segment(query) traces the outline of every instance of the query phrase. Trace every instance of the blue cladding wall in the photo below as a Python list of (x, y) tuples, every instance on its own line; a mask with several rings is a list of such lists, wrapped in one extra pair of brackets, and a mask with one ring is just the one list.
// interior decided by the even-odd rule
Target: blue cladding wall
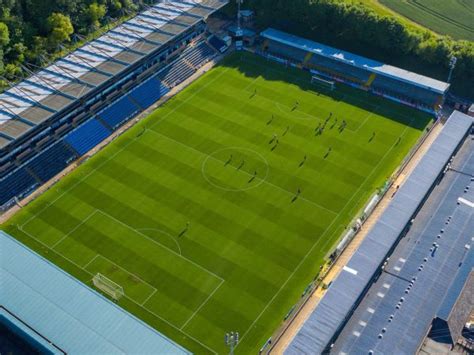
[(157, 101), (167, 93), (169, 92), (169, 89), (161, 82), (157, 78), (152, 78), (137, 88), (132, 91), (130, 95), (132, 99), (140, 105), (143, 110), (149, 107)]
[(111, 134), (111, 132), (95, 119), (90, 119), (72, 132), (66, 136), (65, 141), (81, 156), (83, 155), (93, 148), (101, 142)]
[(44, 182), (46, 182), (62, 170), (67, 167), (68, 163), (77, 156), (65, 145), (63, 141), (60, 141), (44, 151), (27, 164), (26, 166), (31, 169), (36, 176)]
[(119, 99), (99, 113), (99, 117), (101, 118), (114, 129), (115, 129), (125, 121), (129, 119), (137, 113), (139, 112), (139, 108), (134, 104), (130, 100), (127, 96), (126, 96)]

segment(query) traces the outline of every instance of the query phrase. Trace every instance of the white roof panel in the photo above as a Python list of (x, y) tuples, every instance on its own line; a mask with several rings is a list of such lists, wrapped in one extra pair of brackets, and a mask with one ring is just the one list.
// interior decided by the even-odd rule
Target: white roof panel
[[(201, 0), (185, 0), (157, 4), (105, 34), (98, 39), (79, 48), (62, 59), (35, 74), (27, 79), (31, 84), (20, 83), (28, 94), (27, 96), (21, 88), (8, 89), (12, 94), (24, 97), (31, 97), (31, 102), (21, 100), (5, 94), (0, 94), (0, 131), (2, 125), (23, 112), (35, 106), (35, 101), (41, 101), (49, 95), (56, 95), (60, 92), (78, 99), (88, 90), (76, 90), (73, 86), (86, 88), (85, 84), (81, 84), (81, 77), (91, 73), (91, 69), (111, 61), (121, 64), (125, 67), (140, 55), (141, 51), (137, 45), (149, 36), (160, 32), (159, 29), (178, 17), (186, 14), (186, 12), (204, 3), (205, 7), (200, 16), (204, 17), (228, 3), (228, 0), (205, 1)], [(151, 39), (143, 55), (150, 53), (154, 42), (158, 48), (157, 40)], [(132, 47), (134, 55), (118, 56)], [(118, 74), (122, 69), (117, 65), (112, 74)], [(82, 80), (89, 83), (95, 79), (90, 78)], [(179, 33), (169, 33), (170, 38)], [(177, 31), (170, 27), (170, 31)], [(65, 91), (66, 86), (70, 89)], [(165, 29), (163, 33), (168, 34)]]

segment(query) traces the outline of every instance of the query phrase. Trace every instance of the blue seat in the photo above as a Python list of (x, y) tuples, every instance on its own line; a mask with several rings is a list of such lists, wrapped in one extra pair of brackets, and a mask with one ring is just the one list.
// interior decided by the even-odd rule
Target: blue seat
[(69, 163), (78, 156), (62, 141), (59, 141), (42, 152), (26, 164), (27, 168), (31, 169), (34, 174), (43, 182), (47, 181), (64, 169)]
[(141, 106), (142, 109), (145, 109), (149, 107), (167, 93), (169, 92), (169, 88), (156, 78), (152, 76), (152, 78), (148, 80), (135, 89), (130, 93), (130, 97)]
[(77, 152), (79, 156), (83, 155), (93, 148), (109, 136), (110, 136), (111, 132), (106, 128), (98, 121), (96, 119), (92, 118), (81, 125), (73, 131), (66, 136), (64, 140)]
[(126, 96), (121, 98), (114, 102), (99, 113), (98, 116), (102, 119), (114, 129), (118, 128), (121, 124), (129, 119), (135, 115), (140, 111), (138, 107), (130, 101), (130, 99)]
[(175, 86), (181, 83), (187, 79), (195, 73), (195, 69), (192, 68), (183, 61), (179, 59), (168, 66), (161, 71), (158, 75), (159, 79), (168, 84), (168, 86)]
[(38, 184), (36, 180), (26, 171), (24, 167), (21, 167), (16, 170), (5, 176), (4, 178), (0, 179), (0, 205), (4, 204), (10, 200), (15, 197), (21, 197), (24, 192), (32, 190), (32, 187)]
[(187, 60), (193, 67), (198, 68), (207, 62), (215, 55), (215, 51), (205, 42), (202, 42), (197, 45), (193, 47), (186, 51), (183, 55), (183, 59)]

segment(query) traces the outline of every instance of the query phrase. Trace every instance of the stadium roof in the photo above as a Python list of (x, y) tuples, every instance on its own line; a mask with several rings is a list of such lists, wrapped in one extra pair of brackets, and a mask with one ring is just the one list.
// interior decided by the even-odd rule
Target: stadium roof
[[(465, 262), (461, 266), (458, 271), (454, 280), (450, 286), (448, 291), (441, 305), (436, 314), (440, 319), (448, 320), (449, 316), (450, 316), (459, 297), (465, 287), (465, 283), (469, 276), (473, 272), (474, 262), (474, 253), (472, 250), (468, 250)], [(471, 299), (474, 303), (474, 287), (468, 290), (464, 290), (467, 292), (471, 292)], [(474, 249), (474, 244), (470, 245), (470, 249)], [(472, 198), (473, 203), (474, 202), (474, 198)]]
[(400, 188), (382, 215), (344, 268), (331, 285), (315, 310), (310, 316), (286, 350), (286, 354), (311, 353), (320, 353), (326, 348), (344, 324), (358, 301), (363, 295), (366, 288), (418, 208), (423, 201), (436, 179), (442, 171), (472, 125), (472, 118), (459, 112), (455, 111), (447, 121), (441, 132), (415, 169)]
[[(437, 316), (447, 321), (451, 314), (450, 324), (454, 324), (455, 332), (459, 335), (470, 314), (474, 300), (472, 296), (474, 284), (466, 284), (474, 264), (474, 206), (464, 203), (457, 203), (459, 198), (474, 202), (474, 191), (465, 187), (474, 187), (469, 174), (474, 174), (474, 142), (467, 140), (452, 162), (460, 172), (450, 171), (435, 188), (412, 224), (409, 231), (392, 254), (384, 272), (372, 286), (339, 337), (332, 350), (335, 353), (368, 353), (370, 349), (376, 354), (394, 353), (399, 354), (415, 354), (428, 332), (433, 319)], [(446, 328), (442, 331), (436, 330), (433, 334), (433, 339), (446, 338), (450, 330)], [(464, 296), (460, 297), (464, 289)], [(437, 245), (435, 250), (433, 243)]]
[(109, 31), (96, 40), (88, 43), (16, 85), (0, 95), (0, 148), (7, 145), (82, 97), (141, 59), (160, 48), (165, 44), (226, 4), (229, 0), (177, 0), (157, 3), (130, 20)]
[(419, 87), (443, 94), (449, 89), (450, 84), (396, 67), (389, 65), (354, 54), (293, 35), (271, 28), (260, 33), (263, 37), (283, 43), (290, 46), (326, 57), (360, 68), (367, 70), (371, 72), (400, 80)]
[(190, 353), (113, 303), (72, 277), (0, 230), (0, 304), (40, 334), (68, 353), (83, 354), (188, 354)]

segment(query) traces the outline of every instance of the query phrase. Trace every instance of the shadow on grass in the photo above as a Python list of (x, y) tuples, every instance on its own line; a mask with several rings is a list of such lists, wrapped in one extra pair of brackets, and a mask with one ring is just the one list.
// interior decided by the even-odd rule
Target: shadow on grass
[(272, 61), (263, 58), (257, 55), (246, 52), (236, 52), (225, 58), (218, 66), (235, 69), (248, 78), (254, 79), (261, 77), (268, 81), (286, 82), (297, 86), (302, 90), (329, 97), (335, 101), (342, 101), (348, 104), (385, 117), (392, 120), (414, 128), (420, 130), (424, 130), (432, 119), (431, 115), (361, 90), (353, 88), (343, 84), (337, 84), (336, 91), (326, 90), (311, 83), (311, 74), (307, 71), (291, 67), (287, 67)]

